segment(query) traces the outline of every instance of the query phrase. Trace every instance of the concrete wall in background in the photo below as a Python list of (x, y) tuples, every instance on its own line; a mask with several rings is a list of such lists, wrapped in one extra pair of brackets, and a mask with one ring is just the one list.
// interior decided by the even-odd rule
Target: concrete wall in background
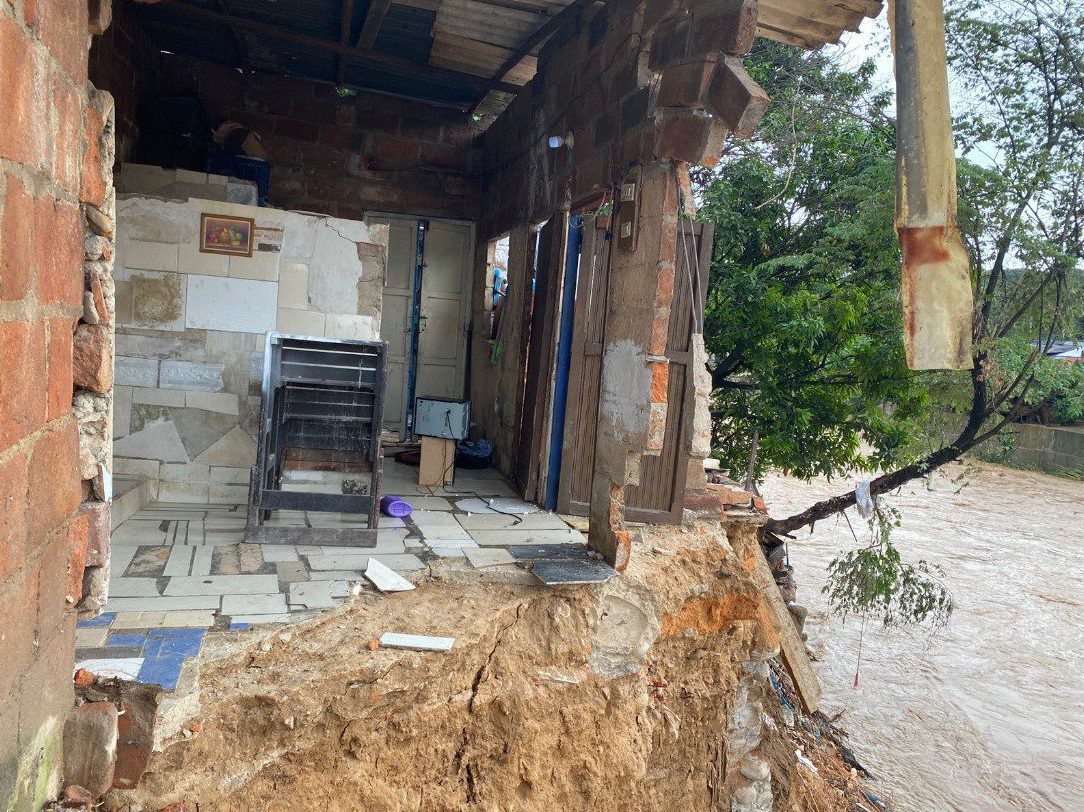
[(1084, 427), (1066, 427), (1031, 425), (1020, 425), (1015, 427), (1016, 440), (1014, 449), (1009, 456), (1010, 462), (1054, 474), (1064, 474), (1068, 472), (1084, 475)]
[[(195, 503), (244, 503), (247, 498), (248, 468), (254, 463), (265, 338), (269, 331), (347, 339), (379, 340), (387, 235), (385, 226), (196, 198), (181, 201), (128, 193), (118, 198), (116, 404), (113, 427), (116, 474), (152, 480), (159, 501)], [(199, 225), (202, 212), (254, 218), (257, 229), (257, 249), (250, 258), (199, 252)], [(131, 189), (141, 169), (127, 167), (120, 174)], [(199, 173), (184, 173), (184, 185), (200, 183)], [(219, 187), (226, 179), (203, 175), (203, 183)], [(163, 170), (147, 170), (151, 179)]]

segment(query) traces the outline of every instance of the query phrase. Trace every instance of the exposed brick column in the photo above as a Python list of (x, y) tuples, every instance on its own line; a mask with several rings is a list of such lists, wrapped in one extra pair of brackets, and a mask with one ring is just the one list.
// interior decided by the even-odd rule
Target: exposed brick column
[(73, 411), (73, 333), (84, 312), (84, 215), (81, 209), (89, 114), (87, 77), (88, 17), (86, 2), (59, 0), (8, 0), (0, 3), (0, 407), (0, 809), (38, 809), (58, 789), (62, 725), (73, 703), (71, 669), (74, 653), (75, 604), (82, 596), (82, 578), (92, 518), (79, 507), (93, 489), (80, 470), (79, 423)]
[(624, 521), (626, 486), (639, 483), (641, 456), (661, 452), (666, 419), (669, 372), (666, 352), (676, 259), (678, 214), (678, 185), (674, 167), (668, 162), (655, 162), (645, 169), (640, 181), (636, 245), (630, 252), (615, 244), (612, 250), (602, 361), (602, 377), (590, 520), (590, 543), (620, 570), (627, 565), (633, 541)]

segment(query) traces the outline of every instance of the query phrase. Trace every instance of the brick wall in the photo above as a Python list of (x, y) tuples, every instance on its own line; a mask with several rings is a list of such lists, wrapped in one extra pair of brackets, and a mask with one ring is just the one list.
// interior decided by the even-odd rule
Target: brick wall
[[(591, 544), (620, 570), (628, 563), (633, 532), (624, 523), (625, 488), (639, 483), (641, 457), (660, 454), (668, 416), (669, 367), (666, 354), (674, 286), (680, 197), (692, 204), (687, 171), (688, 164), (715, 165), (727, 135), (749, 136), (767, 107), (768, 98), (744, 70), (739, 57), (750, 49), (756, 32), (756, 0), (617, 0), (584, 10), (579, 21), (564, 25), (541, 50), (537, 75), (479, 141), (483, 154), (483, 213), (479, 238), (489, 239), (518, 227), (552, 218), (562, 210), (583, 211), (607, 201), (615, 207), (605, 323), (591, 508)], [(547, 137), (573, 133), (573, 147), (548, 148)], [(634, 197), (627, 202), (613, 193), (625, 183), (636, 184)], [(691, 412), (704, 413), (707, 398), (699, 398)], [(522, 365), (501, 374), (522, 377)], [(624, 226), (633, 228), (630, 238), (621, 239)], [(481, 297), (475, 290), (476, 318)], [(546, 473), (544, 453), (539, 479)], [(510, 277), (511, 286), (527, 282)]]
[(107, 208), (108, 182), (100, 169), (112, 158), (111, 133), (106, 134), (107, 96), (94, 94), (87, 81), (88, 18), (86, 3), (57, 0), (1, 0), (0, 5), (0, 747), (0, 809), (35, 809), (58, 788), (62, 725), (72, 705), (71, 666), (74, 658), (75, 606), (80, 599), (91, 524), (105, 505), (86, 501), (93, 489), (80, 473), (79, 421), (73, 411), (73, 332), (84, 312), (84, 233), (88, 203)]
[(371, 93), (340, 98), (334, 86), (292, 77), (240, 72), (233, 68), (167, 54), (155, 59), (145, 58), (139, 26), (129, 23), (123, 32), (103, 39), (92, 48), (91, 79), (117, 97), (118, 121), (136, 121), (138, 102), (149, 94), (196, 94), (202, 102), (211, 125), (227, 117), (257, 130), (272, 163), (271, 204), (279, 208), (312, 211), (357, 220), (368, 210), (474, 220), (480, 208), (478, 151), (471, 146), (477, 132), (465, 112)]

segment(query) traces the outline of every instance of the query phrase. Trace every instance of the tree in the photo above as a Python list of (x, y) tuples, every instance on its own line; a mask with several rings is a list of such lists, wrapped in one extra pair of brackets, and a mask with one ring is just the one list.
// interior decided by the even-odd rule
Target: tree
[(755, 478), (772, 468), (802, 477), (892, 465), (917, 429), (929, 397), (906, 367), (901, 343), (902, 319), (899, 304), (899, 256), (893, 227), (894, 163), (891, 122), (884, 113), (888, 98), (871, 91), (872, 64), (851, 74), (820, 53), (807, 54), (785, 45), (761, 41), (747, 63), (776, 100), (754, 141), (726, 158), (719, 172), (698, 176), (703, 188), (700, 216), (714, 222), (716, 238), (705, 313), (705, 334), (708, 350), (715, 355), (714, 442), (724, 465), (736, 478), (751, 467)]
[[(827, 56), (798, 54), (782, 46), (760, 46), (751, 56), (754, 73), (777, 102), (761, 129), (762, 142), (732, 151), (711, 177), (701, 172), (703, 216), (715, 222), (717, 241), (705, 320), (708, 349), (716, 355), (715, 429), (726, 469), (740, 477), (748, 466), (753, 437), (759, 437), (754, 470), (775, 467), (798, 476), (837, 475), (854, 469), (887, 471), (871, 481), (871, 495), (883, 494), (968, 452), (1037, 408), (1036, 392), (1084, 390), (1084, 370), (1053, 366), (1042, 349), (1078, 322), (1069, 293), (1078, 283), (1084, 245), (1084, 14), (1070, 0), (957, 0), (948, 7), (950, 69), (961, 114), (957, 120), (960, 227), (971, 256), (975, 289), (974, 362), (970, 372), (913, 373), (903, 365), (898, 295), (899, 257), (892, 228), (892, 138), (885, 100), (871, 91), (869, 65), (851, 73), (834, 66)], [(853, 491), (766, 525), (767, 534), (785, 535), (855, 504)]]

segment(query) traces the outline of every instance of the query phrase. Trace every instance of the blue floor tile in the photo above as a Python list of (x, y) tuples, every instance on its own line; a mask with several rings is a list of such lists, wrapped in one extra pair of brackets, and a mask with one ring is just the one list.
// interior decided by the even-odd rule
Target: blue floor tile
[(104, 613), (95, 618), (88, 620), (82, 620), (77, 622), (77, 628), (101, 628), (110, 626), (116, 617), (116, 612)]
[[(170, 656), (192, 657), (199, 653), (206, 630), (159, 629), (149, 632), (145, 647), (145, 653), (147, 657)], [(169, 632), (183, 632), (180, 634), (169, 634)]]
[(168, 690), (174, 690), (177, 685), (182, 664), (185, 658), (178, 655), (164, 655), (155, 657), (147, 657), (144, 661), (138, 676), (139, 682), (146, 684), (157, 684)]
[(109, 637), (105, 645), (111, 647), (118, 646), (130, 646), (142, 648), (146, 640), (146, 633), (112, 633)]
[(232, 630), (246, 630), (250, 628), (250, 623), (231, 623), (229, 629)]

